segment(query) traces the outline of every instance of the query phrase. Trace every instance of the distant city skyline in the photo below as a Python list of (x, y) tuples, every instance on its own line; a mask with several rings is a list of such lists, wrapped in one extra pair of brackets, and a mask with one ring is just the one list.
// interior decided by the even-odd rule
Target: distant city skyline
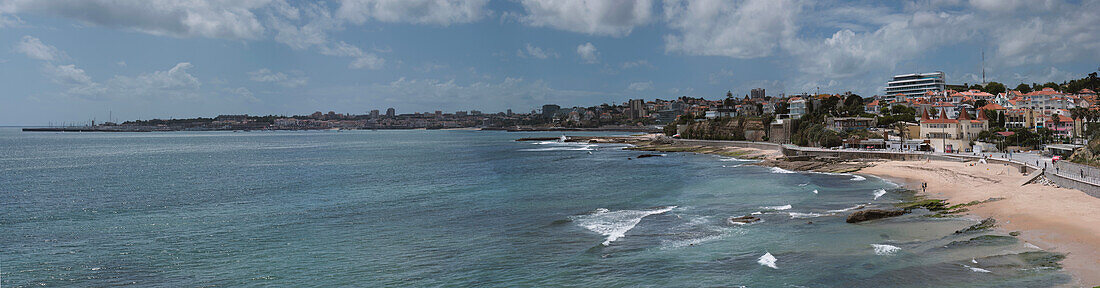
[(445, 111), (528, 112), (546, 105), (586, 106), (640, 99), (688, 97), (723, 98), (727, 90), (740, 97), (759, 87), (770, 96), (808, 92), (839, 93), (850, 91), (864, 96), (881, 95), (893, 75), (945, 71), (947, 84), (981, 83), (984, 50), (985, 79), (1007, 84), (1057, 82), (1084, 77), (1100, 65), (1100, 0), (1070, 1), (939, 0), (898, 2), (760, 0), (738, 1), (512, 1), (354, 0), (323, 2), (268, 0), (228, 1), (50, 1), (0, 0), (0, 125), (36, 125), (93, 120), (209, 117), (221, 114), (306, 115), (316, 111), (358, 114), (385, 113), (391, 107), (400, 113)]

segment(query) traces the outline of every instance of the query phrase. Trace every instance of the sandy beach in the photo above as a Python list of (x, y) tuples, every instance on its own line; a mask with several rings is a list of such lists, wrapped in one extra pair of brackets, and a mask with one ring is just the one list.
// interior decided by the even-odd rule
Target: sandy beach
[(921, 182), (929, 184), (925, 196), (937, 199), (943, 199), (952, 204), (959, 204), (998, 198), (1003, 199), (970, 206), (964, 216), (977, 219), (996, 218), (998, 229), (1008, 232), (1018, 231), (1020, 239), (1048, 251), (1063, 253), (1067, 256), (1062, 262), (1064, 269), (1075, 277), (1074, 286), (1092, 287), (1100, 284), (1100, 199), (1077, 190), (1050, 186), (1036, 183), (1021, 185), (1027, 177), (1015, 168), (1001, 164), (983, 164), (975, 162), (917, 161), (834, 162), (817, 159), (792, 161), (785, 158), (776, 150), (684, 144), (649, 143), (657, 138), (654, 134), (647, 137), (625, 137), (600, 141), (635, 143), (637, 150), (671, 152), (690, 152), (723, 155), (765, 160), (757, 165), (779, 167), (790, 170), (807, 170), (831, 172), (849, 172), (855, 170), (859, 173), (882, 177), (903, 185), (908, 189), (920, 192)]
[(904, 185), (909, 189), (920, 191), (921, 182), (928, 182), (927, 197), (945, 199), (951, 203), (965, 203), (997, 197), (1005, 199), (969, 207), (969, 214), (981, 218), (991, 217), (998, 220), (998, 229), (1020, 232), (1019, 238), (1046, 250), (1063, 253), (1067, 256), (1063, 263), (1065, 269), (1076, 277), (1076, 285), (1092, 287), (1100, 284), (1100, 210), (1100, 198), (1094, 198), (1081, 191), (1038, 184), (1020, 185), (1026, 177), (1012, 167), (996, 164), (965, 163), (940, 161), (884, 161), (872, 167), (865, 168), (859, 172), (891, 179)]

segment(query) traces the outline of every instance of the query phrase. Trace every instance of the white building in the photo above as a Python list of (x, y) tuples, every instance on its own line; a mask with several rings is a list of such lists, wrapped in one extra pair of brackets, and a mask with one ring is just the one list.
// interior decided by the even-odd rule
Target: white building
[(885, 89), (886, 95), (891, 95), (902, 94), (906, 96), (920, 96), (929, 91), (938, 92), (946, 91), (945, 76), (944, 72), (934, 72), (932, 73), (904, 74), (894, 76), (892, 80), (888, 82)]
[(799, 119), (803, 115), (807, 114), (806, 100), (800, 97), (793, 97), (788, 100), (789, 108), (790, 119)]

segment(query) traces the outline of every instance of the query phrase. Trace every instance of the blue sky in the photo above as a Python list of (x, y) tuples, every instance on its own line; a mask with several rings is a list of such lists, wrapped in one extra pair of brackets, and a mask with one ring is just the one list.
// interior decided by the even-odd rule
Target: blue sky
[(1011, 0), (845, 1), (751, 0), (714, 1), (640, 1), (354, 0), (323, 2), (270, 0), (117, 1), (99, 0), (69, 1), (0, 0), (0, 125), (42, 125), (50, 122), (106, 120), (109, 113), (122, 120), (246, 113), (292, 115), (331, 110), (357, 114), (394, 107), (401, 113), (442, 110), (529, 111), (548, 102), (566, 106), (621, 102), (631, 98), (722, 97), (728, 89), (741, 96), (756, 87), (767, 88), (768, 94), (812, 92), (879, 94), (890, 75), (943, 70), (952, 84), (980, 82), (980, 50), (986, 50), (986, 79), (1010, 84), (1068, 80), (1098, 70), (1100, 59), (1100, 0), (1072, 1)]

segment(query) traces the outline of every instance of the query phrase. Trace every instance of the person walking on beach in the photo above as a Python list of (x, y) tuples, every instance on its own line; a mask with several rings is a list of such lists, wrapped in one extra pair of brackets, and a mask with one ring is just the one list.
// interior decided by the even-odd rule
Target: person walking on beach
[(926, 182), (922, 182), (922, 193), (925, 193), (926, 192), (927, 184)]

